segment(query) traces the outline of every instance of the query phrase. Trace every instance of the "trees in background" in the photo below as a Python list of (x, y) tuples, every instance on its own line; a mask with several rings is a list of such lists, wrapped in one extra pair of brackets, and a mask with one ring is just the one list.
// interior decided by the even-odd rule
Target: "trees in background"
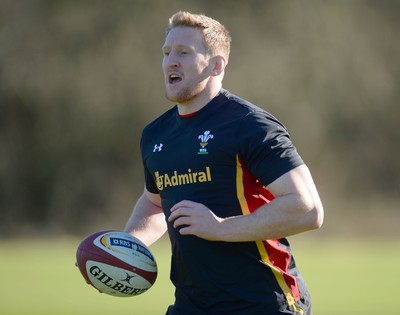
[(396, 1), (330, 2), (316, 1), (297, 3), (290, 1), (176, 1), (172, 4), (161, 1), (84, 1), (38, 1), (1, 1), (0, 9), (0, 236), (13, 235), (22, 231), (82, 233), (98, 227), (121, 228), (143, 186), (143, 180), (139, 148), (140, 132), (144, 125), (171, 106), (164, 98), (161, 64), (161, 47), (168, 17), (180, 9), (208, 14), (218, 19), (230, 29), (233, 38), (231, 58), (225, 79), (225, 87), (263, 107), (278, 117), (286, 124), (298, 149), (312, 170), (322, 195), (334, 212), (349, 211), (342, 206), (352, 204), (352, 211), (365, 211), (367, 205), (387, 201), (380, 211), (394, 209), (398, 203), (400, 181), (398, 107), (400, 74), (399, 67), (400, 44), (398, 40), (400, 6)]

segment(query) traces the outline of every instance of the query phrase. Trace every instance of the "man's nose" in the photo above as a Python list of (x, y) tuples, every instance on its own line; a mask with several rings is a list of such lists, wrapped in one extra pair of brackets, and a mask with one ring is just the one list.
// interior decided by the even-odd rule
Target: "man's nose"
[(166, 58), (165, 63), (166, 66), (169, 67), (177, 67), (179, 64), (179, 62), (176, 55), (172, 53), (169, 54), (169, 55), (164, 58)]

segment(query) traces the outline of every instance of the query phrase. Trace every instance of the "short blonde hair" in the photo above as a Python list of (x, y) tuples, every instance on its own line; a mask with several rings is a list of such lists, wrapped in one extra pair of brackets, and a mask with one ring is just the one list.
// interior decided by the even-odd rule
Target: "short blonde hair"
[(191, 27), (201, 29), (203, 34), (205, 46), (208, 52), (212, 55), (216, 55), (221, 54), (226, 60), (228, 62), (230, 51), (231, 36), (226, 28), (218, 21), (207, 16), (200, 14), (194, 14), (187, 12), (179, 11), (170, 18), (167, 30), (167, 35), (170, 30), (176, 27)]

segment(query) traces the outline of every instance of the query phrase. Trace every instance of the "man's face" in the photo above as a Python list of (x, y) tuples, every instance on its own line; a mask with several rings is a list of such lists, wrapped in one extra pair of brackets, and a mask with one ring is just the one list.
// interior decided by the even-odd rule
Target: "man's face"
[(178, 27), (170, 30), (163, 45), (162, 50), (164, 55), (162, 65), (165, 80), (166, 92), (166, 97), (171, 101), (184, 105), (189, 103), (206, 90), (211, 71), (209, 62), (210, 58), (206, 51), (201, 31), (191, 27)]

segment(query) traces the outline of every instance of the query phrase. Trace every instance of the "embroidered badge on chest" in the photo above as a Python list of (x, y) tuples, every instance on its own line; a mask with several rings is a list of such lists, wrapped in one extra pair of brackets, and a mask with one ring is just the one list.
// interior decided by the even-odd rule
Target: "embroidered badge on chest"
[(208, 152), (206, 146), (208, 145), (208, 141), (212, 139), (215, 136), (211, 134), (209, 130), (208, 130), (203, 133), (203, 134), (198, 136), (198, 138), (200, 141), (200, 146), (201, 146), (199, 150), (198, 154), (208, 154)]

